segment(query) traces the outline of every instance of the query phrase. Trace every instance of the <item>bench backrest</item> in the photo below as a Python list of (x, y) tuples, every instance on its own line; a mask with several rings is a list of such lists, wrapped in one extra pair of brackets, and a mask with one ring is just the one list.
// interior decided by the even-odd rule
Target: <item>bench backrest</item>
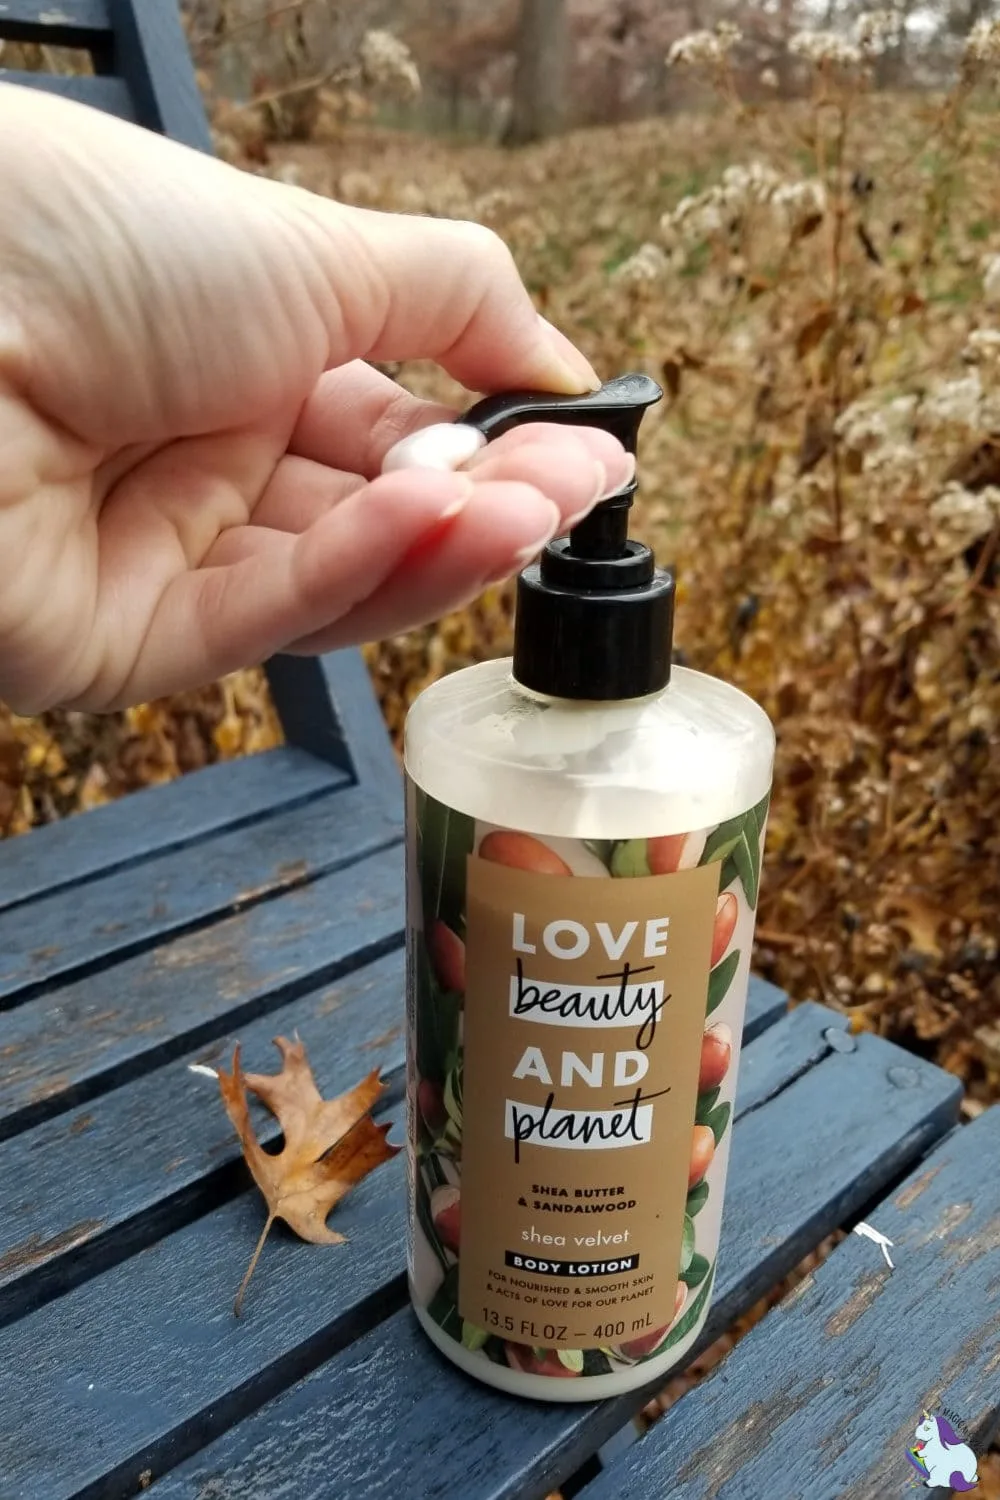
[(70, 76), (6, 69), (0, 75), (8, 81), (42, 88), (73, 98), (166, 135), (189, 146), (212, 152), (212, 142), (174, 0), (44, 0), (7, 0), (0, 8), (0, 36), (11, 41), (79, 49), (89, 53), (96, 77)]
[[(82, 50), (90, 55), (94, 77), (4, 68), (0, 53), (0, 79), (61, 94), (163, 134), (190, 147), (212, 153), (213, 145), (175, 0), (5, 0), (0, 6), (0, 40)], [(316, 659), (279, 656), (266, 663), (267, 676), (287, 741), (343, 769), (358, 783), (367, 785), (384, 805), (395, 805), (399, 796), (398, 771), (364, 664), (357, 651), (341, 651)]]

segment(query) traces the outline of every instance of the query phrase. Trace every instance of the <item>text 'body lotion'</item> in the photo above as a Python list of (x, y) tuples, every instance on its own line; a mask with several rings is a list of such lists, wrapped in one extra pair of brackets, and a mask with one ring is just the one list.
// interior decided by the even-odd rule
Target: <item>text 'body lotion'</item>
[[(509, 1392), (551, 1400), (592, 1400), (644, 1385), (681, 1362), (705, 1323), (714, 1278), (774, 747), (773, 727), (761, 709), (739, 691), (709, 676), (671, 666), (673, 579), (627, 531), (634, 482), (549, 547), (519, 578), (514, 657), (469, 668), (434, 684), (415, 701), (406, 726), (409, 1271), (415, 1315), (438, 1348), (471, 1375)], [(662, 394), (648, 377), (630, 374), (585, 397), (496, 396), (480, 403), (462, 420), (488, 438), (534, 418), (606, 427), (634, 453), (642, 411)]]

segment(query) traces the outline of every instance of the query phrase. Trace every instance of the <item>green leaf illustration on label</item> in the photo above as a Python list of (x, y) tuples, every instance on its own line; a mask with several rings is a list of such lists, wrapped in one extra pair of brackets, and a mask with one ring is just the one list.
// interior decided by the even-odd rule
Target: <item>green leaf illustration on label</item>
[(710, 1189), (707, 1182), (702, 1181), (689, 1191), (686, 1202), (686, 1213), (693, 1219), (705, 1205), (709, 1197)]
[(606, 868), (610, 868), (610, 863), (615, 846), (615, 841), (611, 839), (589, 839), (583, 841), (584, 847), (596, 857)]
[(661, 1348), (671, 1347), (682, 1340), (696, 1325), (709, 1298), (714, 1278), (714, 1266), (713, 1274), (709, 1275), (691, 1305), (671, 1329)]
[(740, 952), (736, 949), (712, 969), (709, 978), (707, 1000), (706, 1015), (711, 1015), (723, 1001), (733, 981), (740, 959)]
[(744, 835), (732, 851), (732, 857), (751, 909), (756, 907), (758, 891), (758, 874), (760, 861), (759, 836), (756, 826), (751, 816), (745, 821)]
[[(462, 997), (458, 992), (442, 990), (433, 973), (425, 944), (421, 941), (414, 956), (417, 1022), (416, 1042), (417, 1046), (416, 1063), (421, 1079), (431, 1080), (441, 1094), (450, 1060), (457, 1050)], [(439, 1099), (439, 1109), (443, 1112), (443, 1099)]]
[(462, 1089), (461, 1072), (458, 1067), (452, 1067), (448, 1072), (445, 1083), (443, 1098), (444, 1106), (450, 1120), (456, 1128), (460, 1139), (462, 1120), (462, 1110), (461, 1093)]
[(475, 825), (473, 819), (438, 802), (433, 797), (425, 797), (419, 810), (420, 860), (425, 919), (428, 929), (435, 916), (456, 933), (464, 929), (466, 858), (473, 850)]
[(644, 877), (650, 875), (647, 844), (646, 839), (635, 839), (622, 842), (615, 845), (611, 859), (611, 872), (616, 877)]
[(751, 811), (756, 821), (759, 833), (763, 831), (768, 815), (770, 800), (770, 791), (763, 799), (751, 809)]
[(765, 797), (759, 804), (737, 817), (720, 824), (707, 839), (700, 863), (705, 864), (721, 859), (720, 890), (725, 890), (735, 879), (739, 879), (751, 909), (755, 909), (758, 895), (761, 858), (760, 837), (766, 818), (770, 798)]
[(584, 1370), (584, 1355), (582, 1350), (569, 1350), (559, 1349), (558, 1354), (558, 1360), (565, 1368), (576, 1374), (582, 1374)]
[(438, 1260), (443, 1272), (447, 1273), (452, 1267), (444, 1247), (441, 1243), (432, 1219), (429, 1200), (425, 1187), (421, 1179), (417, 1184), (415, 1196), (415, 1210), (419, 1226)]
[(737, 845), (742, 841), (742, 820), (740, 820), (740, 830), (734, 833), (729, 825), (722, 825), (707, 841), (700, 863), (704, 864), (720, 862), (724, 865), (729, 861)]
[(730, 1103), (724, 1102), (709, 1112), (701, 1123), (707, 1125), (712, 1131), (716, 1147), (720, 1144), (729, 1122), (732, 1107)]
[(698, 1095), (695, 1123), (704, 1125), (709, 1123), (708, 1117), (717, 1103), (721, 1090), (717, 1087)]
[(463, 1322), (458, 1313), (457, 1307), (458, 1289), (458, 1268), (456, 1264), (450, 1268), (427, 1308), (427, 1313), (446, 1333), (460, 1342), (462, 1338)]
[(711, 1263), (705, 1256), (695, 1253), (692, 1257), (688, 1265), (681, 1273), (681, 1278), (690, 1289), (695, 1289), (700, 1286), (711, 1270)]
[(462, 1321), (462, 1329), (461, 1342), (463, 1347), (473, 1352), (483, 1347), (490, 1335), (486, 1331), (466, 1321)]
[(680, 1266), (680, 1271), (682, 1276), (690, 1264), (695, 1252), (695, 1230), (693, 1220), (689, 1215), (685, 1214), (683, 1231)]
[(725, 860), (742, 838), (746, 819), (752, 815), (748, 812), (722, 823), (711, 833), (706, 841), (700, 862), (702, 864)]

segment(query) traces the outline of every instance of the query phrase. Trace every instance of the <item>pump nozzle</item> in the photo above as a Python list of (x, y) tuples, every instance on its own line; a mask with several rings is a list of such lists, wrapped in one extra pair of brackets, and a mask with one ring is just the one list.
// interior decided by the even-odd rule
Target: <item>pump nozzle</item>
[[(657, 569), (650, 548), (628, 537), (628, 512), (637, 487), (636, 480), (598, 504), (570, 534), (548, 543), (539, 562), (519, 574), (513, 669), (516, 680), (540, 693), (575, 699), (610, 700), (643, 696), (666, 687), (670, 674), (674, 584), (670, 573)], [(662, 398), (660, 386), (644, 374), (627, 374), (605, 384), (596, 392), (575, 397), (529, 392), (504, 393), (485, 398), (459, 419), (491, 439), (524, 422), (541, 421), (600, 427), (614, 434), (630, 453), (636, 453), (638, 430), (646, 408)]]
[[(636, 455), (639, 427), (646, 409), (661, 399), (663, 390), (648, 376), (632, 372), (605, 383), (598, 391), (576, 396), (563, 396), (534, 392), (503, 393), (483, 399), (458, 420), (478, 429), (489, 441), (516, 426), (536, 420), (602, 428), (617, 438), (628, 453)], [(636, 489), (635, 481), (599, 504), (570, 534), (569, 551), (574, 557), (607, 560), (625, 556), (629, 511)]]
[(544, 421), (602, 428), (616, 436), (628, 452), (635, 454), (639, 427), (646, 408), (662, 398), (662, 389), (649, 377), (639, 372), (620, 376), (606, 383), (596, 391), (573, 396), (534, 392), (505, 392), (484, 398), (459, 419), (462, 423), (476, 427), (489, 441), (514, 427), (532, 421)]

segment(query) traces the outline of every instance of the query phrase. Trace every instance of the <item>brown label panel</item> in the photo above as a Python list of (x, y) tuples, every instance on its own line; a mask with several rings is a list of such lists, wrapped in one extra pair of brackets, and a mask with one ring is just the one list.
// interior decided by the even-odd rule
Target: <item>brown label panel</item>
[(467, 984), (464, 1017), (464, 1135), (462, 1149), (462, 1233), (457, 1307), (466, 1322), (522, 1344), (568, 1350), (596, 1348), (667, 1326), (674, 1316), (719, 872), (718, 864), (650, 877), (569, 879), (524, 872), (469, 855), (467, 867)]

